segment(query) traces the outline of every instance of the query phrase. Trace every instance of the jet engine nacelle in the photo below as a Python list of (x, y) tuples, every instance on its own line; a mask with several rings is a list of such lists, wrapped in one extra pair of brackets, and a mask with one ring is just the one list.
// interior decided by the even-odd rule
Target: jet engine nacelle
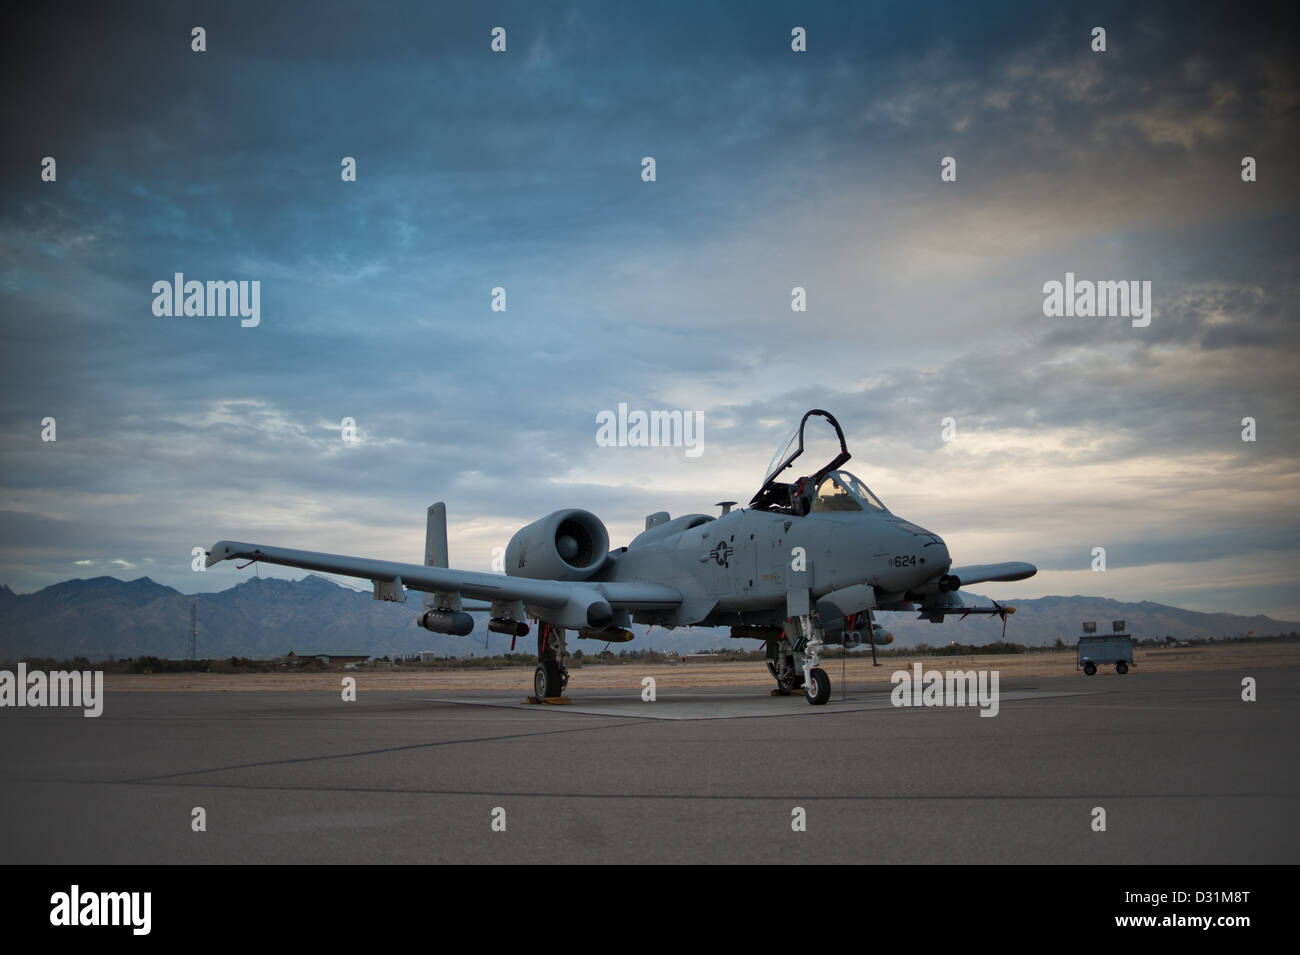
[(592, 576), (604, 564), (609, 551), (609, 538), (605, 525), (593, 514), (583, 509), (566, 509), (555, 512), (519, 530), (511, 539), (506, 549), (505, 570), (508, 575), (533, 579), (568, 580), (583, 580)]

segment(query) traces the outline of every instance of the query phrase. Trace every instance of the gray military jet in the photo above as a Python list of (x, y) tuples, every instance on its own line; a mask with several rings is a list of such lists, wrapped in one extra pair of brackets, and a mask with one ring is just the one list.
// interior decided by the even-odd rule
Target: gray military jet
[[(772, 460), (761, 487), (744, 509), (721, 501), (721, 515), (655, 513), (646, 518), (646, 528), (626, 546), (611, 551), (607, 528), (594, 514), (576, 507), (557, 511), (517, 531), (505, 551), (506, 575), (449, 569), (444, 503), (428, 509), (425, 563), (417, 565), (227, 541), (216, 542), (207, 555), (207, 566), (229, 559), (245, 559), (372, 580), (375, 599), (405, 602), (407, 588), (425, 593), (419, 625), (434, 632), (467, 636), (475, 626), (466, 597), (491, 611), (488, 630), (518, 637), (529, 634), (528, 617), (538, 622), (538, 663), (534, 684), (538, 699), (559, 697), (567, 684), (566, 633), (601, 641), (630, 641), (632, 621), (669, 628), (730, 626), (732, 637), (765, 640), (768, 666), (782, 695), (802, 688), (810, 704), (826, 704), (831, 681), (819, 664), (819, 652), (827, 643), (849, 647), (892, 640), (872, 622), (873, 610), (919, 610), (921, 617), (939, 623), (949, 614), (1000, 614), (1004, 627), (1011, 606), (967, 606), (957, 590), (977, 582), (1022, 580), (1037, 573), (1032, 563), (1014, 562), (954, 568), (942, 538), (890, 512), (859, 479), (840, 467), (850, 459), (840, 424), (826, 410), (809, 410)], [(817, 418), (832, 428), (839, 451), (817, 471), (784, 484), (780, 479), (804, 452), (806, 427)]]

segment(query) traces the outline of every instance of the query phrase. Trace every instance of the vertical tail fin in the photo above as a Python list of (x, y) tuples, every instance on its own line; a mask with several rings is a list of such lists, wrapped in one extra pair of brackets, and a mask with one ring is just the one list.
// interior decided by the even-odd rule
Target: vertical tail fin
[[(426, 536), (424, 566), (445, 568), (449, 567), (449, 555), (446, 519), (446, 507), (444, 502), (438, 502), (427, 508)], [(423, 596), (423, 606), (427, 609), (433, 605), (433, 595), (426, 592)]]
[(445, 568), (449, 567), (449, 559), (445, 503), (439, 502), (430, 506), (427, 511), (427, 520), (425, 553), (424, 566)]

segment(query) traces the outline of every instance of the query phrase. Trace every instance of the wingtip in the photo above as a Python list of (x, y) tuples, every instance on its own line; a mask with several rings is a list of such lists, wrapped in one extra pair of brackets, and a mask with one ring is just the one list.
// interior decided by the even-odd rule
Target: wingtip
[(206, 553), (205, 566), (211, 567), (219, 562), (239, 556), (241, 552), (250, 549), (248, 545), (227, 541), (218, 541)]

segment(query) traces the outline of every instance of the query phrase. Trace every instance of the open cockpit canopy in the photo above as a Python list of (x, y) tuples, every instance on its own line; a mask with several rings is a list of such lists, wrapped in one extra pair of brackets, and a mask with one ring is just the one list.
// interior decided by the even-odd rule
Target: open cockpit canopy
[[(850, 457), (840, 425), (829, 412), (814, 408), (805, 414), (786, 440), (779, 446), (765, 473), (762, 486), (750, 502), (750, 508), (803, 515), (816, 511), (842, 511), (887, 510), (860, 480), (847, 472), (838, 470)], [(796, 460), (816, 444), (814, 453), (831, 455), (830, 459), (815, 472), (787, 483), (780, 479)]]

